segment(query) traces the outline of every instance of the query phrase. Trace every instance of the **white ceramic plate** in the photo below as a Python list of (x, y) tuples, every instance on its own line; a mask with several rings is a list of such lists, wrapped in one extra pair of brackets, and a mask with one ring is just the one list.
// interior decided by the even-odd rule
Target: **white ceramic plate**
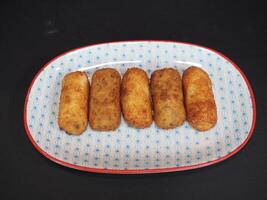
[[(217, 51), (197, 45), (187, 43), (163, 41), (130, 41), (99, 44), (80, 48), (67, 52), (53, 59), (42, 68), (34, 78), (31, 84), (25, 101), (24, 114), (25, 129), (31, 141), (38, 151), (51, 160), (65, 166), (85, 171), (109, 173), (148, 173), (174, 171), (192, 169), (213, 164), (228, 158), (240, 150), (247, 142), (251, 136), (255, 125), (256, 108), (252, 90), (246, 78), (240, 69), (229, 59)], [(192, 65), (200, 67), (207, 71), (211, 78), (218, 111), (218, 122), (214, 128), (205, 132), (199, 132), (195, 130), (186, 122), (179, 128), (168, 130), (161, 130), (153, 124), (147, 129), (136, 129), (128, 126), (123, 119), (119, 128), (112, 132), (95, 132), (88, 126), (87, 130), (80, 136), (70, 136), (58, 128), (57, 121), (58, 106), (62, 79), (66, 73), (78, 70), (87, 72), (90, 79), (95, 70), (105, 67), (112, 67), (116, 69), (122, 74), (130, 67), (139, 67), (145, 70), (149, 76), (153, 71), (167, 66), (176, 68), (182, 74), (185, 69)]]

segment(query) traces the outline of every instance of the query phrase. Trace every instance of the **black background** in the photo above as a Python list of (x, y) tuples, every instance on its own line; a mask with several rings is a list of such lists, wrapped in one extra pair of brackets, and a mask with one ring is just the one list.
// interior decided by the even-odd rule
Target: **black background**
[[(0, 100), (1, 110), (0, 120), (1, 124), (0, 151), (0, 199), (102, 199), (267, 199), (267, 164), (266, 101), (266, 75), (264, 71), (266, 67), (267, 42), (266, 15), (264, 1), (196, 1), (190, 0), (178, 1), (120, 1), (88, 1), (26, 1), (22, 2), (6, 1), (0, 1), (0, 79), (1, 95)], [(142, 175), (108, 175), (82, 172), (66, 168), (58, 165), (40, 155), (33, 147), (26, 135), (23, 123), (23, 105), (27, 89), (33, 77), (44, 64), (57, 55), (67, 50), (85, 45), (103, 42), (123, 40), (139, 40), (142, 39), (155, 39), (185, 41), (207, 46), (224, 53), (238, 64), (247, 76), (253, 88), (257, 105), (257, 120), (254, 134), (245, 148), (233, 157), (219, 164), (195, 170), (162, 174)]]

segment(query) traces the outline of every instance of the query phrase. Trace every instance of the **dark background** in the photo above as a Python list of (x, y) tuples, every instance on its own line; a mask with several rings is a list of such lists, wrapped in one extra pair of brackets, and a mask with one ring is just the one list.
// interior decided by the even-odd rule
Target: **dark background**
[[(0, 1), (0, 83), (1, 91), (0, 103), (1, 107), (0, 116), (1, 127), (0, 148), (0, 199), (112, 199), (267, 199), (267, 166), (266, 99), (266, 57), (267, 51), (266, 6), (261, 1), (196, 1), (190, 0), (178, 1), (121, 1), (86, 1), (15, 1)], [(254, 91), (257, 105), (257, 120), (254, 135), (244, 149), (234, 156), (224, 162), (208, 167), (190, 171), (145, 175), (109, 175), (81, 172), (60, 166), (45, 158), (35, 150), (26, 135), (23, 123), (23, 105), (27, 89), (33, 77), (44, 64), (57, 55), (67, 50), (85, 45), (111, 41), (126, 40), (139, 40), (142, 39), (155, 39), (185, 41), (207, 46), (215, 49), (225, 54), (237, 63), (248, 77)]]

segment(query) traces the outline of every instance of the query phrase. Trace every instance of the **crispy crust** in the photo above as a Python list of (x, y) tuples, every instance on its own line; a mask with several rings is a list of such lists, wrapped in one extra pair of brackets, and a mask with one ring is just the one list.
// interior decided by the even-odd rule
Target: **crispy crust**
[(121, 115), (120, 100), (120, 88), (121, 78), (119, 73), (114, 69), (109, 68), (105, 68), (97, 71), (93, 75), (92, 80), (91, 93), (90, 100), (89, 123), (92, 129), (99, 131), (109, 131), (114, 130), (118, 128), (120, 124)]
[(183, 85), (185, 97), (185, 103), (187, 115), (187, 119), (191, 126), (196, 129), (200, 131), (205, 131), (210, 129), (216, 125), (217, 119), (217, 110), (216, 105), (213, 94), (211, 81), (207, 73), (201, 69), (197, 67), (190, 67), (184, 72), (183, 77)]
[(183, 124), (186, 117), (185, 110), (183, 102), (183, 98), (182, 83), (180, 75), (178, 71), (172, 68), (167, 68), (159, 70), (153, 72), (151, 80), (151, 89), (153, 102), (154, 114), (154, 119), (157, 126), (164, 129), (168, 129), (177, 127)]
[(85, 130), (87, 126), (88, 116), (88, 103), (89, 89), (90, 85), (86, 73), (82, 72), (73, 72), (66, 75), (63, 80), (61, 93), (60, 100), (58, 118), (58, 123), (59, 127), (67, 132), (67, 133), (75, 135), (79, 135)]
[(128, 123), (130, 125), (136, 128), (144, 128), (150, 126), (152, 122), (152, 115), (150, 98), (149, 89), (149, 81), (146, 73), (144, 70), (137, 68), (131, 68), (126, 71), (123, 77), (122, 81), (121, 92), (121, 100), (122, 110), (124, 118)]

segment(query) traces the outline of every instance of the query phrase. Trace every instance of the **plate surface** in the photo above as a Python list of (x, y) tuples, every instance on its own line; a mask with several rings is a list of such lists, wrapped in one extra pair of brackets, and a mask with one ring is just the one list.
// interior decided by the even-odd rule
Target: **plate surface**
[[(247, 142), (251, 136), (255, 125), (256, 111), (254, 98), (252, 90), (246, 78), (240, 69), (229, 59), (220, 53), (208, 48), (197, 45), (186, 43), (163, 41), (131, 41), (129, 42), (118, 42), (93, 45), (76, 49), (63, 54), (53, 59), (40, 70), (31, 83), (25, 102), (24, 115), (25, 129), (31, 141), (38, 151), (48, 158), (65, 166), (85, 171), (109, 173), (149, 173), (175, 171), (198, 168), (216, 163), (230, 157), (241, 149)], [(95, 132), (88, 126), (87, 130), (80, 136), (70, 136), (58, 128), (57, 117), (62, 78), (67, 73), (78, 70), (87, 72), (90, 79), (95, 70), (105, 67), (111, 67), (116, 69), (122, 74), (130, 67), (139, 67), (145, 70), (149, 76), (153, 71), (167, 66), (176, 68), (182, 74), (185, 69), (192, 65), (200, 67), (207, 71), (213, 83), (213, 89), (218, 111), (218, 122), (214, 128), (205, 132), (199, 132), (191, 128), (187, 122), (175, 129), (163, 130), (156, 127), (154, 123), (147, 129), (136, 129), (128, 126), (123, 119), (119, 128), (112, 132)]]

